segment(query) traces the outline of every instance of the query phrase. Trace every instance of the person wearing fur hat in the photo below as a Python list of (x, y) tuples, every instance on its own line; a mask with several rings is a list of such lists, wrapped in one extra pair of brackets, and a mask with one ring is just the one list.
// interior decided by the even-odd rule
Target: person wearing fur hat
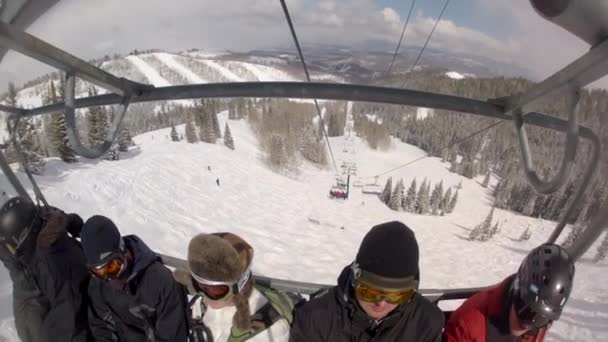
[(93, 275), (88, 290), (90, 300), (89, 311), (89, 323), (95, 342), (128, 342), (132, 341), (159, 342), (186, 342), (188, 337), (187, 298), (184, 288), (173, 279), (171, 271), (164, 266), (159, 258), (141, 239), (134, 235), (121, 236), (115, 224), (107, 217), (96, 215), (87, 220), (82, 228), (81, 239), (89, 271)]
[(338, 279), (338, 285), (318, 296), (296, 309), (289, 342), (357, 342), (378, 341), (391, 342), (404, 341), (433, 342), (440, 341), (444, 320), (442, 311), (417, 292), (420, 279), (418, 246), (414, 233), (401, 222), (394, 221), (378, 225), (372, 228), (363, 239), (355, 260), (351, 265), (345, 267)]
[(191, 340), (209, 342), (238, 342), (242, 341), (255, 342), (267, 341), (280, 342), (288, 342), (294, 299), (286, 294), (255, 283), (252, 273), (253, 248), (239, 236), (231, 233), (214, 233), (212, 234), (199, 234), (190, 241), (188, 249), (188, 271), (176, 270), (174, 274), (176, 280), (188, 288), (190, 293), (197, 295), (192, 308)]

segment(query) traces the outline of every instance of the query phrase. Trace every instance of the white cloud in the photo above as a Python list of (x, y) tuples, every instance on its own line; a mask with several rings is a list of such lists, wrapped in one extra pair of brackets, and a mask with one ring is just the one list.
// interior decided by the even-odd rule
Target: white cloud
[[(278, 0), (171, 0), (115, 0), (95, 1), (63, 0), (31, 27), (30, 32), (78, 56), (87, 59), (114, 52), (126, 53), (134, 49), (161, 48), (176, 50), (191, 48), (223, 48), (241, 50), (279, 46), (294, 46)], [(472, 53), (523, 66), (534, 72), (529, 76), (540, 79), (559, 69), (584, 52), (587, 46), (575, 37), (541, 18), (535, 13), (526, 0), (477, 0), (476, 12), (482, 13), (494, 24), (505, 28), (506, 36), (498, 38), (450, 20), (441, 20), (429, 46), (456, 52)], [(396, 44), (405, 18), (390, 7), (380, 7), (372, 0), (288, 0), (288, 4), (301, 44), (330, 43), (353, 46), (369, 40), (380, 40)], [(41, 72), (40, 66), (22, 57), (17, 58), (11, 53), (0, 66), (0, 77), (22, 82)], [(404, 37), (406, 45), (423, 44), (434, 23), (434, 19), (418, 11), (412, 19)]]

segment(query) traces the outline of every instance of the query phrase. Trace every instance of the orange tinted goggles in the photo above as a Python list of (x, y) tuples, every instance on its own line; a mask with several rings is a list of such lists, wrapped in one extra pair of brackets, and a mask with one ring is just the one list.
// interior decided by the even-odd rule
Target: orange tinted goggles
[(108, 262), (102, 265), (90, 268), (91, 273), (98, 278), (106, 280), (118, 278), (122, 273), (126, 265), (124, 259), (120, 257), (115, 257)]
[(365, 283), (366, 282), (358, 281), (354, 287), (356, 296), (361, 300), (368, 302), (377, 303), (384, 301), (391, 304), (402, 304), (410, 300), (416, 292), (416, 288), (412, 288), (396, 291), (390, 291), (378, 288)]

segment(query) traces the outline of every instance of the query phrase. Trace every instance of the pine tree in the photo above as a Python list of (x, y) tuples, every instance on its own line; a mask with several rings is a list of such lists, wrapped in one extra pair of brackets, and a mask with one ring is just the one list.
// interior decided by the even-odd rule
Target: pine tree
[(457, 190), (454, 195), (450, 201), (449, 208), (449, 213), (453, 212), (457, 203), (458, 199), (459, 190), (457, 188)]
[(200, 140), (203, 142), (214, 144), (217, 138), (215, 134), (215, 130), (214, 126), (213, 115), (209, 114), (208, 112), (204, 112), (203, 116), (201, 116), (202, 125), (200, 129)]
[(578, 238), (584, 230), (584, 224), (580, 222), (576, 222), (572, 227), (568, 235), (564, 241), (561, 245), (565, 248), (570, 248)]
[(450, 207), (450, 202), (452, 198), (452, 192), (451, 188), (448, 188), (448, 189), (445, 193), (442, 200), (442, 206), (441, 204), (442, 210), (442, 214), (449, 213), (451, 212)]
[(222, 137), (222, 135), (220, 127), (219, 122), (217, 115), (217, 113), (213, 112), (211, 112), (210, 115), (211, 115), (214, 133), (215, 139), (223, 138)]
[[(69, 163), (76, 162), (76, 158), (74, 152), (69, 145), (69, 140), (68, 138), (64, 115), (61, 113), (52, 113), (49, 130), (50, 136), (50, 142), (52, 147), (63, 161)], [(58, 102), (58, 96), (53, 81), (51, 81), (49, 87), (47, 96), (49, 103), (54, 103)]]
[(404, 187), (403, 180), (401, 179), (397, 184), (392, 194), (388, 205), (392, 210), (396, 210), (398, 211), (401, 207), (403, 199)]
[(190, 143), (194, 143), (198, 142), (198, 137), (196, 133), (195, 124), (194, 126), (193, 121), (191, 115), (188, 115), (187, 120), (185, 127), (186, 142)]
[(123, 124), (123, 126), (120, 131), (118, 137), (118, 151), (120, 152), (124, 152), (128, 151), (128, 148), (135, 145), (135, 144), (132, 139), (131, 134), (128, 128)]
[[(107, 116), (104, 108), (100, 107), (91, 107), (88, 114), (86, 118), (87, 122), (88, 136), (89, 145), (93, 146), (101, 144), (104, 142), (107, 136), (108, 128)], [(93, 96), (97, 95), (96, 91), (94, 87), (89, 87), (89, 96)]]
[(530, 230), (530, 226), (528, 226), (525, 231), (523, 231), (521, 236), (519, 237), (519, 241), (526, 241), (530, 239), (532, 234)]
[(278, 134), (272, 134), (270, 138), (270, 162), (272, 166), (277, 167), (281, 167), (285, 165), (287, 161), (285, 150), (285, 141), (284, 137)]
[[(483, 222), (476, 226), (470, 233), (468, 240), (471, 241), (485, 241), (489, 240), (492, 236), (493, 233), (492, 220), (493, 222), (494, 206)], [(498, 230), (498, 224), (495, 225), (496, 230)]]
[(490, 238), (494, 237), (494, 236), (500, 232), (500, 230), (499, 225), (498, 220), (493, 227), (490, 232)]
[(608, 253), (608, 232), (606, 232), (603, 239), (601, 243), (598, 247), (597, 252), (594, 258), (594, 262), (598, 262), (603, 260), (607, 258), (606, 257)]
[(387, 205), (388, 205), (390, 199), (392, 194), (392, 177), (389, 177), (387, 180), (385, 187), (381, 195), (380, 196), (381, 201)]
[[(21, 171), (24, 171), (24, 165), (31, 173), (40, 175), (44, 172), (45, 162), (40, 155), (40, 148), (35, 143), (38, 139), (33, 122), (31, 117), (23, 117), (17, 129), (17, 141), (21, 149), (23, 156), (23, 165), (19, 164)], [(7, 105), (9, 106), (18, 108), (17, 95), (16, 89), (13, 83), (9, 81), (8, 88), (8, 96), (6, 100)]]
[(425, 214), (429, 213), (430, 209), (430, 181), (428, 184), (426, 178), (422, 184), (418, 193), (416, 208), (416, 212), (420, 214)]
[(489, 184), (490, 180), (491, 172), (488, 168), (488, 171), (487, 171), (484, 179), (482, 183), (482, 186), (485, 188), (487, 188)]
[(414, 212), (416, 207), (417, 192), (417, 188), (416, 179), (413, 179), (402, 204), (403, 210), (410, 212)]
[(229, 104), (228, 120), (236, 120), (238, 119), (236, 110), (236, 106), (233, 100)]
[(440, 210), (442, 210), (443, 190), (443, 182), (441, 181), (440, 183), (435, 186), (431, 195), (430, 202), (431, 211), (433, 215), (438, 215)]
[(17, 130), (17, 139), (23, 155), (23, 161), (24, 165), (20, 164), (20, 168), (23, 172), (25, 166), (33, 174), (41, 175), (44, 171), (45, 167), (45, 162), (40, 155), (39, 151), (39, 147), (35, 145), (35, 141), (37, 140), (35, 128), (31, 118), (22, 118), (22, 119)]
[(233, 150), (235, 149), (234, 143), (227, 121), (225, 125), (224, 138), (224, 145)]
[(170, 134), (172, 141), (176, 142), (180, 140), (179, 136), (176, 129), (174, 125), (172, 123), (171, 128), (171, 132)]

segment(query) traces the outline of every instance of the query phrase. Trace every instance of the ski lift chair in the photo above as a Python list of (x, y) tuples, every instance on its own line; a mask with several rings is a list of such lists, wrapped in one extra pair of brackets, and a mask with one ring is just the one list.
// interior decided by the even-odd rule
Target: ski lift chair
[[(579, 139), (591, 141), (593, 154), (578, 189), (565, 213), (547, 241), (556, 241), (584, 193), (598, 166), (601, 147), (599, 139), (592, 129), (578, 125), (574, 111), (582, 87), (608, 74), (608, 2), (592, 0), (563, 0), (558, 7), (551, 1), (531, 0), (532, 5), (541, 16), (574, 34), (590, 45), (591, 49), (566, 67), (532, 87), (525, 93), (486, 101), (407, 89), (350, 84), (285, 82), (247, 82), (156, 87), (117, 77), (24, 31), (59, 0), (15, 0), (0, 2), (0, 59), (11, 49), (60, 70), (65, 81), (65, 101), (30, 109), (23, 109), (0, 104), (0, 111), (8, 113), (7, 122), (11, 139), (0, 145), (0, 168), (19, 195), (31, 200), (31, 196), (9, 166), (3, 151), (12, 143), (21, 157), (15, 130), (20, 119), (57, 112), (64, 112), (69, 141), (75, 152), (86, 158), (99, 158), (111, 147), (130, 103), (199, 98), (240, 97), (317, 99), (372, 102), (421, 107), (465, 113), (513, 122), (518, 135), (524, 169), (529, 182), (536, 191), (543, 194), (554, 192), (564, 185), (570, 175)], [(548, 181), (541, 179), (534, 169), (524, 125), (531, 125), (566, 132), (567, 142), (562, 165), (554, 178)], [(116, 104), (122, 105), (104, 142), (98, 146), (84, 147), (75, 126), (75, 109)], [(583, 255), (608, 225), (608, 208), (603, 208), (568, 250), (576, 260)], [(550, 93), (562, 91), (570, 106), (567, 120), (535, 112), (526, 112), (526, 106)], [(257, 276), (257, 280), (278, 289), (303, 294), (310, 294), (329, 286)], [(483, 288), (476, 287), (463, 289), (421, 289), (420, 293), (432, 299), (437, 303), (454, 298), (467, 298)], [(80, 78), (107, 90), (107, 94), (75, 99), (75, 77)], [(164, 263), (170, 267), (185, 268), (185, 260), (161, 254)], [(34, 179), (26, 168), (37, 202), (46, 202)]]

